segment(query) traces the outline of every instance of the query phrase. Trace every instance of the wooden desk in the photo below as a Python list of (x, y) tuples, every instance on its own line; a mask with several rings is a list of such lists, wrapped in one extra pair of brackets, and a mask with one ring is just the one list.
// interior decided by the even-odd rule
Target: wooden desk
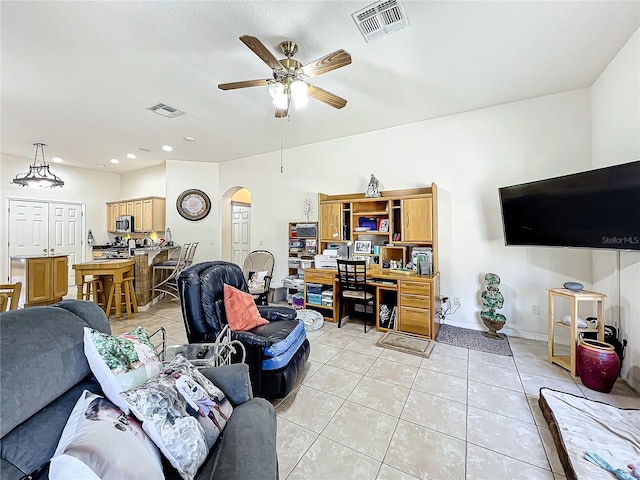
[[(595, 332), (599, 341), (604, 342), (604, 301), (606, 295), (594, 292), (584, 290), (578, 291), (573, 291), (562, 288), (552, 288), (547, 290), (549, 302), (548, 309), (548, 362), (556, 364), (568, 370), (573, 376), (577, 376), (576, 361), (576, 350), (579, 333), (588, 332)], [(585, 301), (592, 302), (596, 302), (597, 308), (597, 328), (579, 328), (577, 322), (579, 303)], [(570, 356), (556, 355), (554, 351), (554, 326), (570, 329)], [(571, 301), (571, 324), (567, 325), (555, 318), (554, 314), (556, 298), (563, 298)]]
[(112, 260), (82, 263), (71, 265), (75, 272), (75, 281), (77, 288), (77, 299), (83, 300), (83, 289), (84, 279), (86, 275), (99, 276), (110, 276), (113, 280), (112, 290), (106, 290), (107, 298), (111, 298), (110, 295), (115, 295), (115, 317), (117, 321), (120, 317), (121, 307), (122, 282), (125, 275), (129, 274), (133, 275), (134, 269), (134, 259), (116, 259)]
[[(367, 286), (375, 288), (376, 330), (381, 331), (389, 330), (380, 326), (379, 304), (384, 302), (393, 304), (397, 309), (396, 329), (405, 332), (427, 337), (436, 338), (440, 324), (435, 322), (435, 312), (440, 309), (439, 288), (439, 273), (428, 275), (418, 275), (413, 272), (403, 272), (384, 269), (367, 269)], [(337, 306), (339, 299), (339, 288), (336, 269), (305, 269), (304, 306), (321, 312), (326, 321), (337, 322), (339, 313)], [(307, 301), (307, 283), (321, 284), (333, 289), (333, 304), (329, 306), (313, 304)]]

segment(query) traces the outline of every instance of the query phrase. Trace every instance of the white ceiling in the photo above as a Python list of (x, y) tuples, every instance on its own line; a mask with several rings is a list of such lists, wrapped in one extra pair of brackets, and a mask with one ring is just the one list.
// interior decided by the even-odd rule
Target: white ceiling
[[(33, 159), (35, 142), (47, 142), (46, 157), (61, 156), (67, 165), (94, 168), (97, 163), (106, 164), (105, 170), (119, 173), (155, 165), (167, 159), (219, 162), (280, 149), (281, 129), (285, 148), (346, 136), (563, 91), (590, 86), (640, 25), (640, 1), (403, 1), (410, 27), (367, 44), (350, 16), (371, 1), (131, 1), (97, 2), (47, 1), (2, 1), (0, 5), (1, 37), (1, 154)], [(216, 84), (269, 77), (271, 69), (237, 39), (244, 34), (256, 36), (280, 59), (279, 42), (292, 39), (300, 45), (295, 58), (305, 64), (341, 47), (352, 55), (353, 63), (309, 81), (348, 100), (346, 107), (338, 111), (312, 98), (305, 110), (293, 110), (289, 120), (276, 118), (265, 86), (222, 92)], [(144, 109), (159, 101), (184, 111), (186, 115), (170, 120)], [(175, 147), (169, 155), (160, 149), (165, 143)], [(127, 152), (139, 155), (134, 161), (125, 157)], [(120, 165), (109, 164), (110, 158), (119, 158)], [(185, 135), (196, 138), (196, 142), (184, 142)]]

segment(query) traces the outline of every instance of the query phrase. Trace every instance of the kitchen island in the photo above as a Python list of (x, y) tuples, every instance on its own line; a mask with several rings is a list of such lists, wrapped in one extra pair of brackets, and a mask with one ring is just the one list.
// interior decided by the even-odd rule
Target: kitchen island
[(19, 300), (19, 307), (43, 306), (61, 301), (68, 291), (68, 261), (66, 253), (55, 255), (23, 255), (10, 257), (10, 283), (22, 282), (23, 286)]

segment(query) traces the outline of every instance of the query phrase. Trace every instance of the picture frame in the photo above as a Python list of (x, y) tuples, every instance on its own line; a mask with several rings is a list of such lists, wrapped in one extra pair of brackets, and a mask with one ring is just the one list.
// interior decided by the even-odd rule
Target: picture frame
[(379, 227), (379, 231), (382, 232), (388, 232), (389, 230), (389, 219), (381, 219), (380, 222)]
[(371, 253), (372, 243), (371, 241), (355, 241), (354, 244), (354, 254), (369, 254)]

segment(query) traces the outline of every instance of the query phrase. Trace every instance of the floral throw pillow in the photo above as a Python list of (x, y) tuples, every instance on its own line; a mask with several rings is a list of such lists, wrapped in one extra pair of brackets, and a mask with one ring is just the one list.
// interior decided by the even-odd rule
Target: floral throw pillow
[(161, 370), (160, 374), (140, 386), (121, 393), (121, 397), (126, 401), (137, 418), (142, 421), (143, 428), (169, 461), (185, 480), (192, 480), (232, 414), (233, 408), (229, 401), (221, 391), (179, 353), (172, 362)]
[(120, 396), (120, 392), (142, 384), (150, 378), (158, 374), (162, 367), (162, 363), (156, 350), (143, 327), (139, 327), (132, 331), (118, 335), (112, 335), (84, 327), (84, 342), (85, 356), (94, 375), (100, 384), (107, 398), (128, 414), (130, 413), (129, 406)]
[(50, 464), (49, 475), (50, 480), (68, 480), (72, 479), (93, 480), (157, 480), (164, 479), (160, 454), (157, 448), (145, 433), (135, 418), (126, 415), (109, 400), (85, 390), (81, 395), (70, 415)]

